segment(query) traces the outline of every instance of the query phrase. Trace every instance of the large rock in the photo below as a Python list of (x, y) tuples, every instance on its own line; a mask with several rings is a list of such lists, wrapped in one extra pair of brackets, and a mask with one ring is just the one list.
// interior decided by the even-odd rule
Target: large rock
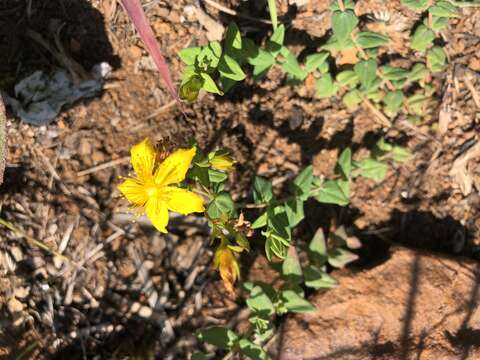
[(338, 273), (336, 277), (339, 282), (339, 287), (314, 296), (311, 300), (318, 309), (315, 313), (297, 315), (287, 320), (279, 337), (278, 359), (285, 360), (316, 359), (333, 359), (337, 360), (352, 359), (400, 359), (444, 360), (451, 359), (480, 359), (480, 312), (479, 303), (480, 269), (478, 263), (462, 258), (449, 258), (436, 254), (397, 249), (392, 251), (390, 258), (382, 264), (370, 269), (355, 273), (349, 272)]

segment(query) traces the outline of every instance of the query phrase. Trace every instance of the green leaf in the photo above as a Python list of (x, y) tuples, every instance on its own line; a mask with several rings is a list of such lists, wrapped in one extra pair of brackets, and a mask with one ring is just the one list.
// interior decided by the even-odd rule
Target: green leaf
[(397, 67), (394, 67), (386, 65), (386, 66), (381, 67), (382, 75), (381, 77), (386, 80), (394, 81), (406, 79), (409, 75), (409, 71), (405, 69)]
[(358, 83), (359, 79), (357, 75), (354, 71), (350, 70), (346, 70), (341, 72), (337, 75), (336, 80), (338, 82), (343, 86), (351, 87), (355, 87)]
[(425, 9), (428, 5), (429, 4), (429, 0), (402, 0), (401, 3), (406, 6), (414, 10), (421, 10)]
[(360, 170), (360, 175), (364, 177), (372, 179), (376, 181), (381, 181), (385, 178), (388, 168), (387, 164), (381, 161), (371, 158), (367, 158), (355, 163)]
[(393, 147), (391, 144), (386, 141), (384, 137), (382, 137), (376, 142), (375, 147), (376, 148), (377, 148), (380, 155), (382, 155), (391, 151), (392, 151)]
[(439, 72), (443, 70), (444, 70), (447, 60), (447, 56), (443, 48), (438, 46), (434, 46), (434, 47), (428, 50), (427, 53), (427, 65), (432, 71), (433, 72)]
[(392, 157), (394, 161), (401, 162), (405, 162), (413, 158), (413, 154), (406, 148), (399, 146), (394, 146), (392, 152)]
[(418, 115), (422, 115), (424, 114), (424, 110), (427, 100), (428, 102), (428, 97), (419, 93), (408, 98), (407, 103), (408, 108), (415, 114)]
[(377, 69), (377, 63), (372, 59), (364, 60), (357, 63), (354, 67), (354, 71), (358, 77), (363, 89), (367, 91), (372, 88), (374, 84), (377, 79), (376, 73)]
[(293, 77), (294, 78), (300, 80), (304, 80), (308, 74), (308, 73), (301, 68), (299, 64), (295, 55), (290, 52), (289, 52), (285, 59), (285, 61), (282, 65), (282, 70)]
[(282, 264), (282, 276), (287, 282), (295, 284), (301, 284), (303, 279), (302, 269), (298, 258), (295, 250), (291, 251), (289, 250), (288, 256), (284, 260)]
[(283, 24), (282, 24), (275, 29), (270, 38), (267, 42), (266, 45), (266, 50), (274, 57), (276, 57), (280, 51), (282, 47), (284, 42), (285, 32), (285, 28)]
[(282, 259), (286, 257), (288, 245), (284, 244), (284, 239), (274, 234), (270, 233), (269, 232), (265, 243), (265, 248), (266, 256), (269, 261), (273, 258), (273, 254)]
[(181, 50), (180, 49), (179, 55), (180, 59), (187, 65), (194, 65), (196, 61), (196, 57), (200, 54), (202, 48), (200, 47), (188, 47), (190, 48), (185, 48)]
[(252, 224), (251, 227), (252, 229), (256, 229), (261, 228), (267, 225), (267, 222), (268, 216), (267, 212), (265, 212), (257, 218)]
[(404, 96), (402, 91), (400, 90), (396, 90), (398, 91), (391, 91), (386, 94), (383, 100), (383, 101), (385, 105), (385, 113), (390, 116), (393, 116), (398, 113), (398, 112), (401, 108), (403, 104)]
[(277, 240), (282, 241), (286, 245), (288, 245), (291, 237), (291, 231), (288, 217), (284, 206), (276, 206), (275, 208), (267, 210), (268, 214), (268, 221), (267, 223), (270, 229), (274, 231), (274, 235), (278, 236)]
[(437, 33), (442, 30), (448, 26), (449, 18), (447, 17), (442, 17), (432, 16), (432, 19), (430, 27), (431, 29), (432, 30)]
[(223, 92), (226, 93), (230, 91), (237, 82), (238, 81), (233, 80), (229, 78), (223, 77), (225, 76), (220, 75), (220, 81), (222, 85)]
[(344, 94), (343, 98), (342, 96), (342, 101), (347, 108), (352, 111), (356, 109), (358, 106), (358, 104), (362, 102), (362, 97), (360, 93), (357, 89), (354, 89)]
[(314, 311), (316, 308), (312, 304), (297, 293), (293, 290), (285, 290), (281, 292), (281, 297), (284, 302), (285, 307), (287, 308), (289, 312), (301, 313)]
[(352, 164), (352, 153), (350, 148), (346, 148), (340, 155), (337, 161), (336, 168), (336, 173), (342, 176), (343, 180), (348, 180), (350, 176), (351, 172)]
[(253, 72), (255, 79), (261, 78), (263, 76), (268, 72), (271, 67), (275, 62), (275, 58), (272, 54), (260, 48), (258, 52), (255, 57), (249, 58), (249, 63), (254, 66), (254, 72)]
[(218, 64), (220, 57), (217, 56), (213, 49), (209, 46), (204, 46), (201, 50), (197, 57), (197, 59), (199, 66), (205, 70), (209, 71), (216, 68)]
[(234, 204), (232, 199), (229, 193), (223, 191), (218, 193), (208, 206), (207, 210), (209, 217), (216, 219), (220, 217), (225, 214), (229, 216), (233, 214), (234, 210)]
[(253, 189), (253, 195), (255, 204), (264, 203), (268, 203), (273, 197), (272, 182), (260, 176), (256, 176), (254, 180)]
[(224, 45), (225, 43), (225, 49), (227, 53), (230, 53), (232, 49), (241, 50), (242, 48), (242, 40), (240, 32), (238, 26), (233, 22), (231, 22), (228, 27), (226, 31)]
[(350, 38), (352, 32), (357, 25), (359, 21), (353, 10), (347, 10), (345, 11), (334, 11), (332, 15), (331, 22), (332, 29), (335, 36), (340, 45), (341, 46), (345, 46)]
[(286, 214), (288, 219), (288, 222), (291, 228), (292, 228), (299, 224), (304, 218), (305, 217), (304, 212), (304, 201), (301, 199), (297, 198), (287, 201), (284, 206)]
[(338, 85), (333, 82), (331, 75), (329, 73), (325, 74), (316, 81), (317, 95), (321, 98), (328, 98), (333, 96), (337, 93), (338, 89)]
[(364, 49), (367, 49), (374, 48), (386, 45), (390, 42), (390, 38), (388, 36), (378, 33), (368, 31), (358, 32), (356, 39), (357, 43)]
[(311, 190), (314, 177), (313, 172), (313, 166), (309, 165), (304, 169), (302, 171), (295, 179), (293, 183), (294, 192), (295, 196), (302, 200), (307, 200), (310, 195)]
[(349, 182), (342, 180), (330, 180), (324, 182), (321, 189), (319, 194), (315, 197), (318, 202), (325, 203), (336, 204), (342, 206), (348, 205), (349, 201), (349, 193), (350, 195), (349, 186)]
[(304, 269), (305, 284), (306, 286), (314, 289), (329, 288), (334, 287), (337, 283), (334, 278), (330, 276), (325, 272), (321, 270), (317, 267), (310, 265)]
[(215, 326), (209, 328), (200, 330), (196, 332), (196, 336), (199, 340), (213, 345), (222, 349), (230, 349), (235, 345), (238, 340), (238, 336), (232, 331), (224, 327)]
[(332, 51), (338, 51), (343, 50), (350, 49), (355, 47), (355, 44), (351, 38), (349, 38), (343, 43), (339, 42), (336, 36), (334, 35), (329, 38), (329, 39), (326, 44), (322, 45), (321, 48), (325, 50)]
[(328, 258), (327, 251), (327, 247), (324, 233), (322, 228), (318, 228), (312, 239), (309, 244), (307, 251), (307, 254), (309, 258), (310, 262), (321, 267), (326, 264)]
[(323, 51), (318, 53), (312, 54), (307, 56), (305, 62), (305, 70), (309, 73), (321, 67), (326, 61), (329, 55), (329, 53)]
[(201, 76), (203, 80), (203, 84), (202, 88), (207, 91), (211, 93), (220, 94), (218, 95), (223, 95), (223, 94), (218, 88), (216, 84), (209, 74), (208, 74), (204, 72), (200, 73), (200, 77)]
[(218, 69), (221, 75), (232, 80), (239, 81), (243, 80), (246, 76), (237, 61), (225, 53), (220, 60), (218, 65)]
[(219, 183), (224, 181), (228, 178), (227, 173), (212, 169), (208, 169), (208, 173), (209, 181), (213, 183)]
[(271, 359), (268, 355), (261, 347), (246, 339), (241, 339), (239, 342), (240, 351), (245, 355), (251, 359), (254, 360), (271, 360)]
[(408, 76), (408, 81), (412, 82), (422, 80), (427, 76), (428, 76), (430, 72), (429, 71), (424, 64), (420, 63), (416, 63), (413, 67)]
[(328, 257), (328, 261), (330, 265), (336, 268), (341, 268), (345, 267), (348, 263), (352, 262), (358, 259), (357, 255), (347, 250), (339, 248), (337, 248), (329, 251)]
[(447, 1), (436, 1), (434, 6), (432, 6), (428, 9), (429, 13), (433, 16), (449, 18), (454, 17), (459, 17), (457, 10), (457, 9), (454, 5)]
[(221, 42), (215, 41), (208, 43), (208, 46), (212, 51), (214, 55), (216, 58), (220, 58), (222, 54), (222, 47), (220, 43)]
[(432, 45), (435, 38), (435, 33), (423, 24), (419, 25), (411, 39), (411, 46), (410, 44), (411, 49), (416, 50), (422, 52), (426, 51), (426, 49)]
[(246, 301), (247, 306), (254, 312), (258, 314), (263, 317), (268, 317), (274, 313), (274, 306), (271, 299), (261, 286), (255, 285), (250, 291), (250, 295)]

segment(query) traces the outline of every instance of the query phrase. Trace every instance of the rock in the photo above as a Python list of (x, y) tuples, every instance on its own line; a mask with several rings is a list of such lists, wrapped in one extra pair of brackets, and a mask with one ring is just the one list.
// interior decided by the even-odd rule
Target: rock
[(400, 249), (395, 249), (387, 261), (373, 268), (359, 272), (346, 271), (337, 273), (338, 287), (316, 295), (310, 301), (319, 309), (315, 312), (295, 316), (287, 320), (279, 337), (282, 341), (277, 348), (280, 360), (321, 359), (343, 360), (350, 359), (380, 359), (384, 360), (403, 359), (480, 359), (480, 309), (479, 305), (480, 273), (479, 265), (471, 260), (462, 258), (451, 258), (436, 254)]

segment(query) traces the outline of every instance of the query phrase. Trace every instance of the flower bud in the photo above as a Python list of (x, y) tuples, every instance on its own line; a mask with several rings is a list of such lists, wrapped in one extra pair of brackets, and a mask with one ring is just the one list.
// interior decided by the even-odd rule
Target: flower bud
[(225, 149), (221, 149), (223, 150), (216, 151), (213, 155), (211, 154), (209, 162), (212, 167), (217, 170), (226, 171), (230, 171), (233, 167), (236, 162), (231, 156), (229, 151)]

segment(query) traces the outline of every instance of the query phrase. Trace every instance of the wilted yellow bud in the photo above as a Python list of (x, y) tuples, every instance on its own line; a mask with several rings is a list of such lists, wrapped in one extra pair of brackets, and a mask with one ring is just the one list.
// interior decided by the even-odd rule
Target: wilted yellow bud
[(218, 248), (215, 254), (214, 265), (218, 268), (225, 287), (229, 292), (233, 292), (233, 285), (240, 275), (238, 263), (231, 249), (227, 245), (222, 242), (222, 244)]
[(216, 151), (211, 157), (209, 161), (210, 165), (215, 169), (223, 171), (230, 171), (233, 167), (236, 162), (231, 156), (229, 151), (225, 149), (221, 149), (223, 150)]
[(188, 81), (181, 85), (179, 94), (181, 99), (188, 100), (186, 101), (192, 102), (196, 100), (198, 96), (199, 92), (203, 85), (203, 79), (199, 76), (197, 75), (193, 75)]

